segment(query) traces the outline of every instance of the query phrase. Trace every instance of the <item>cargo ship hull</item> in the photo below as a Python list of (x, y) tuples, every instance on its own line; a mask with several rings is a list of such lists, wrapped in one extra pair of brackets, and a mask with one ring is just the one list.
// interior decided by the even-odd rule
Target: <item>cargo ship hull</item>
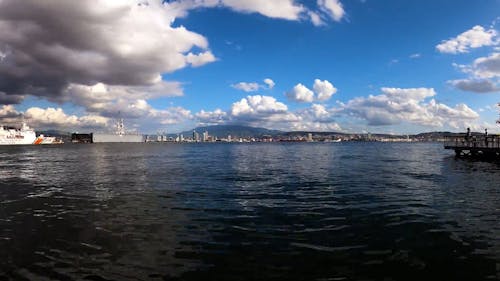
[(92, 136), (92, 142), (95, 143), (136, 143), (145, 142), (145, 140), (143, 135), (135, 134), (113, 134), (97, 133), (93, 133)]

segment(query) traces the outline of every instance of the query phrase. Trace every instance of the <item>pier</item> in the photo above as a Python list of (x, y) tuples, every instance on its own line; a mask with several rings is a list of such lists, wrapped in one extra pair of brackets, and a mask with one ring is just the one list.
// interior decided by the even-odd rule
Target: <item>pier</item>
[(463, 135), (465, 136), (451, 137), (446, 138), (444, 144), (444, 148), (454, 150), (457, 156), (464, 157), (473, 157), (496, 158), (500, 158), (500, 136), (496, 135), (486, 136), (487, 135), (477, 136), (478, 135), (471, 136)]

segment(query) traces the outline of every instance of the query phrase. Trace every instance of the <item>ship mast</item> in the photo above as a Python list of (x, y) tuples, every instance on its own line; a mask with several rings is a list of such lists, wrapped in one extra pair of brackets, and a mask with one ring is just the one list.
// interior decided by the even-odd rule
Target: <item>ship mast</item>
[(125, 134), (125, 130), (124, 125), (123, 118), (119, 118), (117, 122), (117, 129), (116, 133), (119, 135), (123, 135)]
[[(500, 124), (500, 118), (495, 122), (498, 124)], [(500, 103), (498, 103), (497, 106), (500, 107)]]
[(123, 118), (121, 116), (121, 111), (118, 111), (118, 117), (116, 125), (116, 134), (122, 136), (120, 135), (125, 135), (125, 130)]

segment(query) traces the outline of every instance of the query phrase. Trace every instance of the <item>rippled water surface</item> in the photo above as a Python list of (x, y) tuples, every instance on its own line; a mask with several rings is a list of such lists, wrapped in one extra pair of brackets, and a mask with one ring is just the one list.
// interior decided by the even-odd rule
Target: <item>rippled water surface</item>
[(441, 144), (340, 143), (303, 143), (290, 144), (112, 144), (0, 147), (0, 280), (473, 280), (500, 280), (500, 163), (455, 159), (451, 151), (444, 151)]

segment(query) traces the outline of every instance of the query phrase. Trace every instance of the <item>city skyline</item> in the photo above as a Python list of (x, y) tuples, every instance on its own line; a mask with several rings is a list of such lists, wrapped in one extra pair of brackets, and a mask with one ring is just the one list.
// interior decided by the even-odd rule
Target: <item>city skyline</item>
[(100, 130), (113, 126), (116, 118), (124, 118), (128, 128), (147, 134), (162, 131), (173, 133), (189, 130), (200, 125), (235, 124), (281, 130), (359, 132), (406, 134), (431, 131), (464, 131), (466, 127), (479, 131), (499, 132), (497, 104), (500, 100), (500, 38), (498, 33), (500, 2), (492, 0), (472, 4), (468, 1), (407, 2), (362, 0), (354, 1), (323, 0), (311, 1), (278, 0), (274, 1), (250, 0), (106, 1), (83, 1), (75, 2), (2, 0), (0, 4), (0, 117), (1, 123), (15, 123), (24, 119), (37, 129)]

